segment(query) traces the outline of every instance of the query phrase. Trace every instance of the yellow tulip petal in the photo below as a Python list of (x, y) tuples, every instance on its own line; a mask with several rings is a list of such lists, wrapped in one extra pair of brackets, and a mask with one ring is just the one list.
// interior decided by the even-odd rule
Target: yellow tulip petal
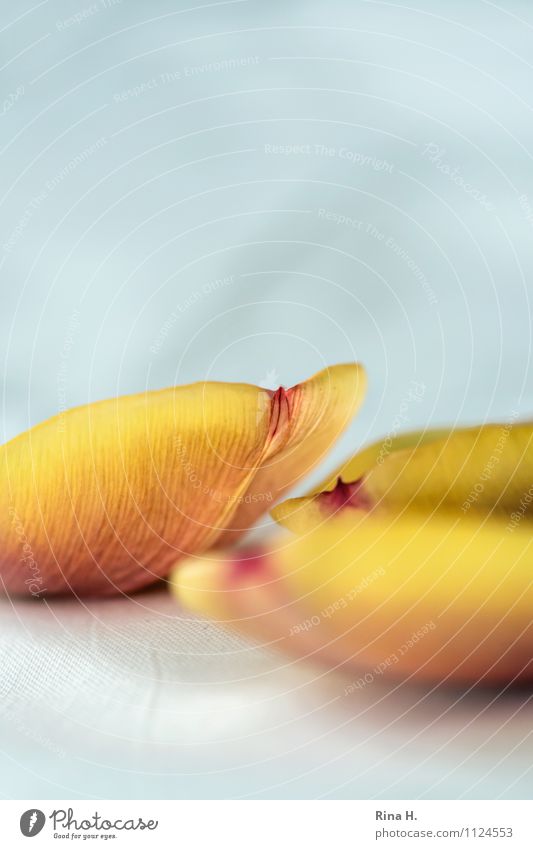
[(0, 574), (7, 592), (40, 594), (73, 591), (83, 594), (131, 591), (166, 576), (180, 554), (206, 551), (228, 528), (243, 527), (269, 507), (268, 486), (273, 498), (306, 473), (332, 443), (360, 403), (365, 381), (360, 365), (336, 365), (294, 388), (273, 393), (247, 384), (201, 383), (114, 399), (80, 407), (42, 423), (3, 446), (0, 467)]
[(411, 507), (430, 513), (437, 509), (458, 510), (462, 513), (475, 512), (490, 513), (497, 510), (508, 516), (533, 501), (533, 426), (529, 423), (495, 424), (444, 432), (432, 431), (422, 434), (408, 434), (390, 443), (377, 443), (351, 458), (333, 477), (304, 498), (290, 500), (276, 507), (271, 513), (279, 523), (299, 534), (347, 508), (391, 513)]
[(302, 537), (284, 538), (265, 551), (189, 559), (173, 574), (174, 592), (186, 607), (296, 656), (322, 661), (330, 667), (342, 666), (353, 670), (353, 689), (367, 685), (380, 676), (411, 678), (418, 681), (497, 684), (533, 680), (533, 599), (532, 538), (527, 523), (514, 527), (502, 517), (463, 516), (441, 513), (428, 517), (413, 511), (392, 521), (380, 514), (344, 514)]

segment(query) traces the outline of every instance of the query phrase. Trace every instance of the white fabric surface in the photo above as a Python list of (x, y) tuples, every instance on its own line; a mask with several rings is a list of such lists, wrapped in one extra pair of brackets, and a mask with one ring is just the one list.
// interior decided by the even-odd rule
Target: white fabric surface
[[(367, 364), (371, 388), (365, 408), (328, 462), (329, 468), (351, 448), (394, 429), (531, 414), (532, 140), (533, 9), (526, 2), (352, 2), (348, 0), (202, 3), (130, 2), (94, 6), (50, 1), (0, 5), (0, 75), (2, 80), (0, 229), (2, 413), (4, 439), (65, 407), (108, 396), (208, 377), (290, 385), (326, 364), (355, 358)], [(285, 660), (186, 615), (159, 589), (133, 599), (80, 605), (50, 600), (45, 604), (1, 603), (0, 794), (22, 798), (91, 797), (532, 797), (530, 692), (434, 693), (381, 681), (347, 698), (342, 677)], [(420, 400), (408, 400), (413, 380), (426, 385)]]

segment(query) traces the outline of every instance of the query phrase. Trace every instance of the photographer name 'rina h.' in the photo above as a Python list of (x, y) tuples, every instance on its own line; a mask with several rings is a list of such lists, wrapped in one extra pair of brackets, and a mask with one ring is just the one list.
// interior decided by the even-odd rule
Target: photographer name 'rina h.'
[(385, 821), (389, 820), (400, 821), (404, 820), (409, 821), (416, 820), (417, 818), (413, 810), (407, 810), (403, 813), (399, 812), (390, 812), (383, 810), (377, 810), (375, 813), (375, 819), (379, 821)]

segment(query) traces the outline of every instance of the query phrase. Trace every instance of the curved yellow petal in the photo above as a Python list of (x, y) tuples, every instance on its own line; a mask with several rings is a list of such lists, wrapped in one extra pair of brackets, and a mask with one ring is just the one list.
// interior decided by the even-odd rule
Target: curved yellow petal
[(341, 365), (320, 372), (312, 379), (280, 394), (280, 390), (274, 394), (272, 420), (273, 435), (261, 463), (224, 534), (217, 540), (217, 545), (230, 545), (265, 512), (265, 494), (270, 502), (276, 502), (320, 461), (329, 451), (363, 401), (367, 385), (366, 373), (361, 366)]
[(179, 555), (203, 551), (215, 544), (227, 529), (244, 528), (311, 467), (331, 445), (362, 401), (365, 383), (363, 368), (354, 364), (330, 367), (304, 383), (275, 393), (247, 384), (202, 383), (117, 398), (80, 407), (42, 423), (3, 446), (0, 467), (0, 574), (7, 592), (40, 594), (73, 591), (84, 594), (131, 591), (165, 576)]
[(353, 669), (353, 689), (367, 685), (382, 675), (436, 682), (499, 684), (533, 679), (533, 540), (526, 522), (515, 527), (502, 517), (460, 516), (440, 512), (430, 517), (412, 512), (392, 520), (379, 514), (343, 514), (302, 537), (282, 538), (262, 552), (225, 554), (220, 558), (189, 559), (173, 574), (174, 590), (183, 605), (293, 655)]
[(389, 513), (413, 507), (429, 514), (438, 509), (452, 509), (464, 514), (472, 511), (486, 513), (498, 511), (506, 515), (522, 510), (533, 500), (533, 426), (529, 423), (494, 424), (450, 431), (433, 431), (417, 434), (408, 434), (391, 443), (377, 443), (351, 458), (333, 477), (304, 498), (290, 500), (276, 507), (271, 513), (279, 523), (300, 534), (345, 509), (369, 510)]

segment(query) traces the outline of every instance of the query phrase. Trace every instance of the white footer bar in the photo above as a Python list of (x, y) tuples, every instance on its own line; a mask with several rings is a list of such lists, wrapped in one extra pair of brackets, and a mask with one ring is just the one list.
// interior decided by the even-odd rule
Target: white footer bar
[(127, 847), (131, 846), (164, 847), (254, 849), (323, 849), (331, 847), (405, 847), (419, 849), (457, 846), (470, 847), (507, 847), (511, 849), (533, 849), (533, 804), (528, 801), (217, 801), (168, 801), (142, 800), (63, 801), (0, 801), (1, 845), (35, 847), (76, 845)]

